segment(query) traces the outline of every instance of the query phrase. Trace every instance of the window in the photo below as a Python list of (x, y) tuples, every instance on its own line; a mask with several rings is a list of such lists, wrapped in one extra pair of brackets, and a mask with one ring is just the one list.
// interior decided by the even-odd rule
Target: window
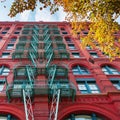
[(110, 80), (115, 88), (119, 90), (120, 90), (120, 79), (118, 78), (110, 78)]
[(19, 34), (21, 32), (17, 31), (15, 32), (13, 33), (15, 34)]
[(91, 113), (93, 114), (73, 114), (69, 115), (69, 117), (64, 120), (104, 120), (103, 117), (100, 117), (95, 114), (96, 113)]
[(15, 71), (18, 71), (15, 73), (19, 76), (25, 76), (26, 73), (25, 68), (19, 68)]
[(98, 58), (98, 56), (96, 52), (90, 52), (90, 55), (94, 58)]
[(89, 33), (86, 31), (82, 32), (86, 35)]
[(17, 38), (16, 37), (12, 37), (14, 38), (11, 38), (10, 42), (15, 42)]
[(80, 56), (78, 52), (73, 52), (72, 54), (74, 58), (80, 58)]
[(67, 43), (72, 43), (71, 38), (67, 37), (65, 39)]
[(62, 34), (69, 34), (66, 32), (62, 32)]
[(75, 48), (74, 44), (68, 44), (69, 49), (71, 50), (75, 50)]
[(87, 50), (91, 50), (91, 47), (90, 46), (86, 46), (86, 48)]
[(90, 74), (88, 70), (84, 67), (77, 65), (73, 67), (72, 70), (74, 75), (85, 75)]
[(8, 44), (6, 49), (8, 50), (12, 50), (14, 46), (14, 44)]
[(7, 32), (8, 31), (3, 31), (2, 34), (6, 34)]
[(2, 58), (8, 58), (10, 54), (11, 53), (5, 52), (7, 53), (2, 53)]
[(0, 114), (0, 120), (19, 120), (13, 116), (9, 114)]
[(100, 93), (100, 92), (97, 85), (96, 85), (95, 81), (88, 81), (84, 80), (86, 81), (80, 81), (76, 83), (78, 83), (78, 87), (81, 93), (83, 94), (94, 93), (92, 94), (96, 93)]
[(106, 65), (102, 67), (102, 72), (103, 70), (104, 74), (108, 74), (106, 75), (112, 74), (116, 75), (120, 74), (120, 72), (118, 71), (114, 68), (108, 65)]
[(5, 82), (5, 80), (1, 80), (0, 78), (0, 92), (3, 90)]
[(1, 66), (0, 69), (0, 75), (8, 76), (7, 75), (9, 74), (10, 70), (10, 69), (4, 66)]

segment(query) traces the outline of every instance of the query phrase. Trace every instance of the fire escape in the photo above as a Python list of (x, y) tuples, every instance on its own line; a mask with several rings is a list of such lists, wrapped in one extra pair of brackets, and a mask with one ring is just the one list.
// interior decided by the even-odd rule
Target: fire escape
[[(69, 59), (69, 54), (66, 50), (66, 47), (60, 34), (57, 25), (45, 25), (41, 24), (39, 25), (25, 25), (19, 38), (19, 41), (16, 46), (16, 49), (13, 54), (12, 57), (14, 59), (22, 62), (21, 66), (16, 66), (13, 71), (14, 75), (14, 79), (12, 83), (7, 83), (7, 87), (6, 94), (8, 98), (8, 101), (11, 102), (11, 99), (20, 97), (23, 99), (26, 118), (26, 120), (34, 120), (34, 115), (32, 107), (33, 98), (37, 95), (44, 95), (48, 94), (50, 101), (51, 106), (50, 111), (49, 120), (57, 120), (57, 118), (59, 103), (60, 98), (65, 97), (70, 97), (73, 101), (76, 93), (76, 90), (74, 86), (68, 79), (68, 69), (60, 65), (56, 64), (54, 64), (54, 60), (57, 59)], [(47, 79), (47, 81), (44, 86), (36, 83), (36, 77), (39, 75), (45, 75)]]

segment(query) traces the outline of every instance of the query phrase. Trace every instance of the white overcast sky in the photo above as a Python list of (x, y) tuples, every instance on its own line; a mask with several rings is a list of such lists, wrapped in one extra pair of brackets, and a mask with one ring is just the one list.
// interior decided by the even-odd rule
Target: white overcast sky
[[(66, 15), (63, 11), (61, 7), (60, 10), (53, 15), (50, 14), (49, 9), (50, 8), (45, 9), (41, 11), (40, 11), (38, 7), (34, 10), (36, 11), (31, 12), (33, 11), (26, 11), (20, 14), (16, 15), (16, 17), (12, 18), (11, 19), (8, 15), (10, 8), (11, 4), (13, 0), (6, 0), (6, 2), (4, 2), (0, 3), (0, 21), (65, 21), (65, 15)], [(4, 7), (5, 6), (7, 7)]]
[[(15, 0), (6, 0), (6, 2), (1, 2), (0, 5), (0, 21), (65, 21), (65, 15), (66, 15), (63, 11), (61, 7), (60, 10), (53, 15), (51, 15), (48, 8), (41, 11), (40, 11), (38, 7), (34, 10), (36, 11), (31, 12), (33, 11), (26, 11), (20, 14), (16, 15), (16, 17), (12, 18), (11, 19), (8, 15), (10, 9), (11, 3)], [(120, 16), (117, 21), (120, 25)], [(4, 7), (5, 5), (6, 7), (6, 8)], [(1, 1), (3, 0), (0, 0)]]

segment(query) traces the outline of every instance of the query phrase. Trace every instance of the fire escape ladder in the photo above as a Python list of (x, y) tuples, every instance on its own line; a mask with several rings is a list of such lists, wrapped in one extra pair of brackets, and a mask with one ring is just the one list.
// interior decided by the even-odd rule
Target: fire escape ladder
[(55, 77), (57, 69), (57, 66), (55, 65), (53, 65), (49, 71), (48, 81), (49, 80), (50, 80), (50, 84), (49, 82), (50, 86), (49, 84), (50, 88), (52, 89), (53, 84)]
[(50, 112), (50, 115), (49, 120), (57, 120), (58, 110), (60, 97), (60, 89), (57, 89), (55, 85), (53, 89), (54, 89), (52, 100)]
[(32, 110), (31, 96), (29, 89), (23, 89), (23, 96), (24, 106), (25, 112), (26, 120), (34, 120), (33, 109)]
[(32, 66), (28, 66), (27, 64), (26, 69), (27, 76), (31, 86), (33, 85), (32, 82), (33, 80), (34, 82), (34, 72), (32, 68), (30, 67)]
[(35, 56), (33, 52), (29, 52), (30, 60), (31, 60), (34, 67), (37, 67), (36, 63), (34, 59), (35, 59)]

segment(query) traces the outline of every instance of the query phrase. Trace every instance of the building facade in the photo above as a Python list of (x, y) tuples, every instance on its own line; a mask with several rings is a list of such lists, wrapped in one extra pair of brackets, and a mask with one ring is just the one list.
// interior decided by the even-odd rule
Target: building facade
[[(69, 23), (65, 22), (15, 22), (0, 22), (0, 120), (119, 120), (120, 118), (120, 58), (117, 58), (111, 62), (107, 56), (102, 53), (100, 49), (93, 49), (88, 45), (84, 50), (80, 46), (80, 35), (87, 35), (89, 29), (86, 25), (86, 29), (80, 32), (77, 37), (73, 36), (71, 33), (71, 27)], [(116, 38), (120, 38), (120, 33), (115, 33)], [(120, 45), (116, 40), (116, 45), (120, 46)]]

